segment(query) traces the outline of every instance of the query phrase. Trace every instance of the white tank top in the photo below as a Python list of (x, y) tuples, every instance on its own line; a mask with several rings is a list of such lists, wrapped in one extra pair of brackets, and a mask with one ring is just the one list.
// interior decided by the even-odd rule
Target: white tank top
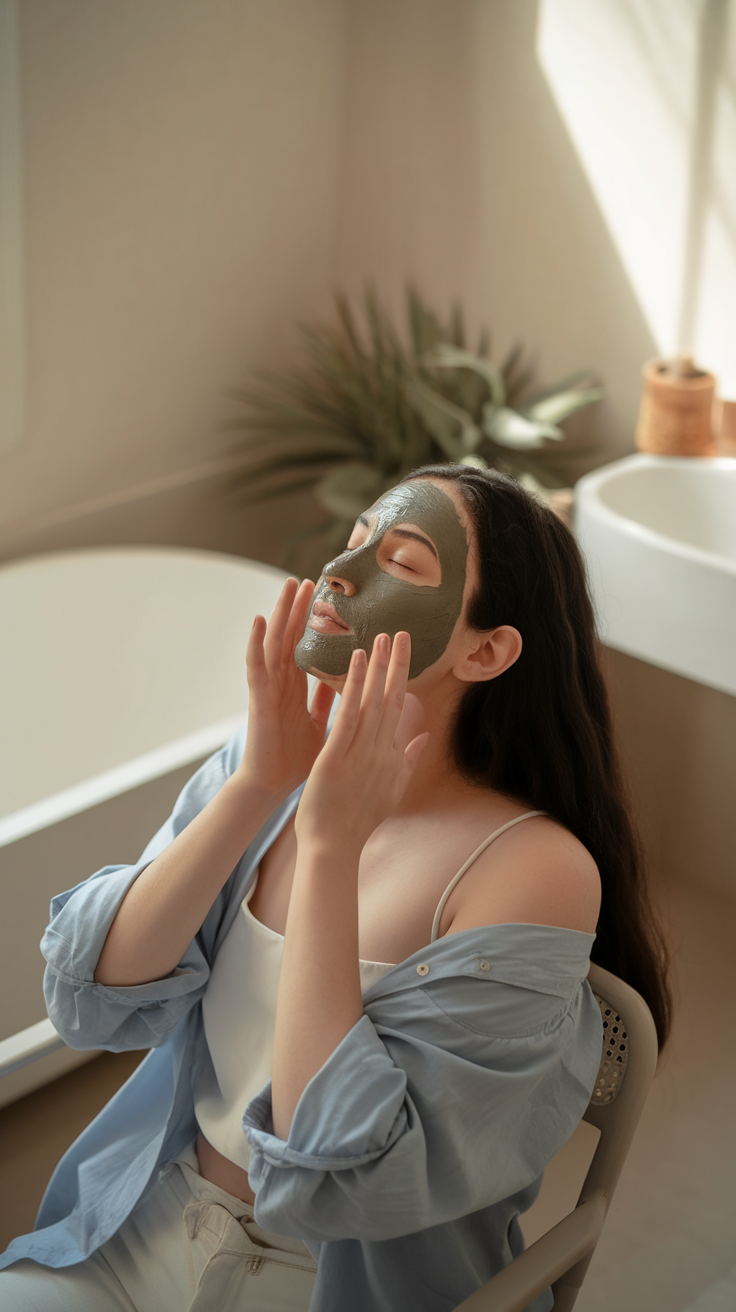
[[(195, 1118), (206, 1139), (224, 1156), (247, 1171), (249, 1150), (240, 1119), (247, 1104), (271, 1077), (277, 996), (284, 938), (253, 916), (248, 903), (256, 887), (257, 876), (219, 950), (202, 1002), (203, 1022), (212, 1065), (195, 1071), (193, 1083)], [(359, 961), (362, 993), (392, 968), (394, 963)]]
[[(271, 1077), (277, 996), (284, 938), (253, 916), (248, 904), (257, 884), (257, 875), (217, 955), (202, 1003), (204, 1028), (211, 1061), (193, 1072), (194, 1107), (197, 1124), (209, 1142), (225, 1157), (247, 1171), (250, 1153), (242, 1127), (242, 1114), (248, 1102)], [(452, 879), (439, 902), (432, 925), (431, 942), (437, 939), (441, 915), (450, 893), (481, 852), (503, 832), (525, 818), (545, 813), (534, 811), (515, 818), (486, 838)], [(359, 961), (362, 993), (393, 968), (393, 963)]]

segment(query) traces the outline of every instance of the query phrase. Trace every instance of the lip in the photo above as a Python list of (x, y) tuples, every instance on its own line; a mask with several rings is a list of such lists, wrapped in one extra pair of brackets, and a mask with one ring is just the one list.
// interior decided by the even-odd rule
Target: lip
[(354, 635), (354, 630), (339, 617), (333, 604), (319, 600), (314, 603), (308, 623), (308, 627), (322, 634), (331, 634)]

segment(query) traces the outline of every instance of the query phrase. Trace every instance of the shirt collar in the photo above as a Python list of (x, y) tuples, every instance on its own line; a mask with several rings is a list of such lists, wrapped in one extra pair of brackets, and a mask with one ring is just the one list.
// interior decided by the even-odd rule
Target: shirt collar
[(365, 1000), (370, 1001), (384, 995), (429, 983), (433, 980), (461, 975), (516, 985), (568, 999), (587, 975), (595, 935), (557, 926), (509, 923), (478, 927), (447, 935), (426, 946), (390, 970), (365, 993)]

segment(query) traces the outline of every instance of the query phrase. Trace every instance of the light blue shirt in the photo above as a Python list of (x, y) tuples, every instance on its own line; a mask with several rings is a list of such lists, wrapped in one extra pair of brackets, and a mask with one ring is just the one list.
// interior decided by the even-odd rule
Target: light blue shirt
[[(304, 1240), (319, 1265), (309, 1312), (388, 1312), (447, 1312), (524, 1249), (518, 1217), (535, 1199), (545, 1165), (570, 1136), (586, 1108), (599, 1066), (602, 1043), (601, 1015), (585, 978), (594, 936), (557, 927), (510, 923), (468, 930), (437, 940), (389, 971), (364, 996), (364, 1013), (302, 1092), (286, 1142), (273, 1135), (269, 1084), (244, 1108), (243, 1125), (251, 1150), (250, 1182), (256, 1194), (255, 1218), (265, 1229)], [(244, 729), (197, 771), (136, 866), (108, 866), (54, 901), (41, 948), (46, 958), (45, 994), (50, 1018), (68, 1044), (77, 1049), (153, 1049), (120, 1090), (62, 1158), (46, 1190), (33, 1234), (15, 1239), (0, 1260), (0, 1268), (24, 1257), (57, 1268), (81, 1261), (110, 1238), (157, 1179), (158, 1170), (196, 1137), (190, 1073), (209, 1059), (199, 1006), (214, 960), (263, 855), (296, 808), (301, 789), (279, 807), (246, 850), (176, 970), (164, 979), (129, 988), (95, 984), (94, 971), (109, 927), (132, 881), (211, 799), (237, 766), (244, 746)], [(549, 1290), (529, 1306), (543, 1312), (553, 1305)]]

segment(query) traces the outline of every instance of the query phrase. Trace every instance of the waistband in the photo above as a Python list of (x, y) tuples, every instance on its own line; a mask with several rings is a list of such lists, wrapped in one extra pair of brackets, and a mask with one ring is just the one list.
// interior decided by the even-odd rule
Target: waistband
[(203, 1178), (200, 1173), (195, 1141), (161, 1169), (159, 1179), (169, 1179), (176, 1189), (175, 1167), (189, 1197), (181, 1188), (176, 1190), (184, 1209), (193, 1203), (216, 1203), (242, 1224), (249, 1238), (259, 1246), (298, 1256), (303, 1259), (316, 1269), (316, 1265), (304, 1243), (297, 1239), (278, 1235), (264, 1229), (256, 1222), (252, 1205), (228, 1193), (215, 1184)]

